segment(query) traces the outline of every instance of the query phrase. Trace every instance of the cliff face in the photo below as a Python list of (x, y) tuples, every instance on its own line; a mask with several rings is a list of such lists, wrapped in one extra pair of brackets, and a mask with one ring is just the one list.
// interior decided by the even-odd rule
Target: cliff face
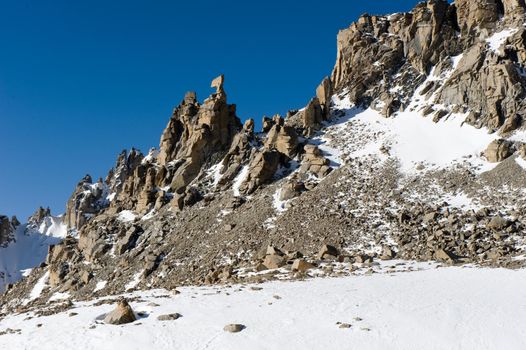
[[(363, 15), (358, 21), (339, 33), (337, 59), (331, 76), (324, 78), (303, 110), (292, 110), (285, 116), (263, 117), (263, 131), (255, 132), (253, 119), (241, 124), (234, 104), (228, 104), (223, 75), (212, 81), (213, 93), (201, 103), (194, 92), (188, 92), (173, 112), (160, 139), (159, 149), (153, 149), (145, 156), (137, 150), (121, 153), (105, 180), (93, 181), (89, 175), (80, 181), (68, 203), (65, 221), (71, 234), (50, 250), (44, 265), (4, 295), (5, 307), (16, 307), (40, 277), (48, 275), (46, 293), (29, 305), (43, 303), (55, 292), (67, 292), (77, 298), (121, 292), (135, 288), (174, 287), (180, 284), (220, 283), (272, 279), (282, 267), (298, 278), (311, 266), (323, 267), (330, 276), (342, 264), (371, 264), (374, 259), (393, 259), (440, 260), (446, 263), (468, 262), (494, 266), (517, 267), (524, 260), (514, 258), (523, 252), (526, 205), (523, 194), (526, 135), (523, 128), (526, 61), (525, 6), (523, 0), (458, 0), (454, 5), (444, 1), (428, 1), (418, 5), (410, 12), (384, 16)], [(297, 266), (307, 267), (297, 275)]]
[[(425, 90), (428, 104), (422, 107), (426, 114), (435, 113), (445, 116), (453, 112), (469, 113), (465, 121), (477, 127), (483, 127), (506, 134), (521, 127), (524, 113), (525, 82), (522, 73), (525, 63), (524, 1), (479, 0), (475, 1), (460, 0), (451, 5), (444, 1), (431, 1), (419, 4), (412, 12), (387, 16), (363, 16), (355, 23), (338, 34), (338, 46), (337, 61), (332, 74), (333, 84), (337, 92), (346, 91), (354, 102), (366, 105), (373, 104), (387, 116), (406, 109), (417, 88), (427, 79)], [(437, 78), (428, 80), (428, 74)]]

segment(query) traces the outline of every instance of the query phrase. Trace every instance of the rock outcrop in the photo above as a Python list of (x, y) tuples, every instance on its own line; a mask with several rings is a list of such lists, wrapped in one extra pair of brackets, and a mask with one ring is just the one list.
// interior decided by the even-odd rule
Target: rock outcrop
[(274, 124), (269, 131), (264, 145), (266, 149), (271, 150), (275, 150), (291, 159), (297, 154), (298, 142), (298, 137), (294, 128), (290, 126), (286, 125), (284, 119), (278, 115), (273, 118)]
[(305, 173), (309, 172), (315, 174), (319, 179), (329, 174), (333, 170), (330, 166), (330, 161), (322, 155), (322, 153), (317, 146), (309, 144), (304, 146), (305, 153), (303, 157), (303, 162), (299, 171)]
[(70, 198), (66, 206), (65, 222), (69, 229), (80, 229), (91, 217), (99, 212), (108, 205), (107, 194), (107, 188), (100, 178), (98, 182), (93, 183), (91, 176), (86, 175), (77, 185), (73, 194)]
[(240, 191), (245, 194), (249, 194), (255, 191), (259, 187), (272, 179), (276, 172), (280, 163), (281, 155), (277, 150), (264, 150), (257, 153), (249, 164), (248, 172), (246, 180), (241, 184)]
[(227, 104), (227, 98), (223, 86), (224, 77), (220, 76), (213, 81), (212, 85), (217, 91), (204, 101), (202, 106), (195, 100), (195, 93), (188, 93), (180, 106), (175, 109), (171, 119), (161, 138), (160, 151), (158, 158), (159, 165), (166, 167), (171, 179), (170, 185), (173, 192), (181, 192), (197, 177), (203, 165), (208, 162), (221, 159), (230, 147), (236, 133), (241, 130), (242, 125), (236, 114), (236, 106)]
[(505, 159), (509, 157), (513, 154), (513, 144), (507, 140), (499, 139), (492, 142), (487, 148), (484, 153), (484, 154), (488, 161), (493, 163), (500, 162)]
[[(513, 0), (503, 2), (495, 0), (457, 1), (453, 4), (439, 0), (420, 3), (412, 12), (396, 14), (388, 17), (363, 15), (357, 22), (339, 33), (337, 61), (332, 74), (332, 83), (336, 92), (346, 91), (351, 100), (359, 105), (374, 106), (387, 117), (407, 107), (416, 90), (431, 72), (434, 76), (421, 91), (429, 101), (429, 106), (423, 106), (432, 110), (437, 103), (448, 108), (440, 113), (469, 113), (466, 122), (477, 127), (486, 127), (491, 131), (496, 131), (503, 126), (502, 133), (508, 133), (522, 126), (522, 117), (526, 112), (526, 82), (520, 72), (525, 63), (525, 31), (523, 27), (525, 6), (523, 1)], [(506, 34), (502, 42), (490, 36), (499, 31)]]
[(243, 129), (234, 138), (228, 152), (222, 161), (219, 174), (222, 176), (217, 181), (220, 186), (229, 185), (234, 179), (241, 169), (243, 165), (248, 163), (253, 157), (258, 146), (260, 146), (260, 141), (255, 137), (254, 130), (254, 123), (253, 119), (250, 119), (245, 122)]
[[(242, 126), (234, 105), (228, 103), (222, 75), (212, 81), (213, 93), (201, 103), (194, 92), (188, 92), (173, 112), (158, 146), (145, 156), (135, 150), (121, 153), (105, 181), (84, 177), (68, 202), (65, 221), (73, 233), (62, 242), (50, 248), (46, 263), (35, 269), (26, 282), (10, 290), (5, 300), (23, 300), (39, 278), (49, 271), (49, 287), (32, 303), (44, 305), (55, 292), (67, 292), (80, 299), (94, 295), (119, 294), (134, 289), (159, 287), (171, 290), (180, 285), (199, 284), (259, 282), (288, 275), (301, 279), (307, 273), (338, 275), (362, 267), (372, 273), (377, 259), (439, 260), (449, 264), (467, 262), (491, 266), (523, 267), (524, 262), (518, 257), (526, 220), (525, 201), (510, 183), (524, 186), (523, 160), (514, 157), (479, 176), (479, 167), (469, 161), (484, 155), (490, 162), (500, 162), (516, 153), (526, 159), (526, 147), (514, 133), (522, 127), (525, 114), (526, 31), (523, 27), (525, 6), (523, 0), (482, 0), (449, 2), (434, 0), (418, 4), (412, 12), (383, 16), (365, 15), (338, 35), (338, 58), (331, 76), (324, 79), (304, 109), (289, 111), (286, 117), (263, 118), (262, 132), (257, 131), (251, 118)], [(440, 123), (453, 119), (495, 132), (502, 138), (466, 157), (448, 169), (436, 164), (415, 164), (416, 173), (405, 174), (395, 148), (400, 147), (395, 121), (377, 121), (382, 128), (373, 128), (366, 112), (353, 120), (351, 116), (359, 107), (372, 108), (393, 119), (401, 111), (412, 111)], [(466, 210), (445, 202), (460, 195), (479, 200), (482, 210)], [(0, 243), (9, 239), (17, 222), (0, 216)], [(51, 213), (41, 207), (31, 220), (37, 222)]]
[(14, 231), (14, 226), (7, 216), (0, 215), (0, 247), (2, 247), (6, 245), (11, 241)]

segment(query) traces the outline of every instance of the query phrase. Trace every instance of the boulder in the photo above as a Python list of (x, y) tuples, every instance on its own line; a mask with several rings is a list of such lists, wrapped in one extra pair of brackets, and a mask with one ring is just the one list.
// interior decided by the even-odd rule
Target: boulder
[(501, 231), (505, 229), (511, 225), (510, 221), (500, 216), (494, 216), (490, 221), (487, 226), (490, 229), (496, 231)]
[(511, 156), (513, 153), (512, 143), (506, 140), (502, 139), (498, 139), (489, 144), (487, 148), (484, 152), (485, 157), (488, 161), (493, 163), (500, 162), (505, 159)]
[(272, 179), (278, 168), (280, 161), (280, 153), (275, 150), (266, 150), (257, 153), (249, 164), (248, 174), (246, 180), (240, 185), (240, 193), (249, 194), (255, 191), (259, 187)]
[(183, 317), (178, 313), (174, 313), (170, 314), (160, 315), (157, 317), (157, 320), (162, 321), (167, 321), (176, 320), (181, 317)]
[(135, 315), (131, 307), (128, 303), (126, 299), (121, 299), (114, 310), (105, 316), (104, 322), (108, 324), (117, 325), (130, 323), (136, 321)]
[(211, 87), (214, 88), (216, 88), (218, 94), (219, 93), (223, 91), (224, 77), (224, 75), (221, 75), (217, 77), (211, 82)]
[(443, 249), (439, 249), (435, 251), (434, 256), (438, 261), (440, 261), (451, 264), (456, 262), (457, 258), (457, 256), (451, 252), (447, 250)]
[(315, 267), (314, 265), (308, 262), (303, 259), (295, 259), (292, 265), (292, 271), (304, 272)]
[(281, 250), (276, 247), (272, 246), (268, 246), (266, 250), (266, 255), (273, 255), (284, 256), (284, 254)]
[(316, 97), (311, 99), (305, 108), (302, 113), (302, 126), (307, 129), (311, 128), (315, 129), (319, 127), (321, 123), (324, 119), (324, 110), (318, 98)]
[(298, 137), (294, 128), (290, 126), (285, 125), (283, 120), (279, 115), (274, 118), (275, 123), (268, 133), (267, 138), (264, 145), (267, 150), (276, 150), (289, 158), (293, 158), (297, 153), (298, 149)]
[(321, 248), (319, 252), (317, 257), (321, 260), (325, 259), (329, 259), (333, 260), (337, 258), (339, 254), (339, 252), (337, 248), (331, 245), (324, 244)]
[(395, 258), (396, 257), (396, 253), (391, 247), (387, 246), (383, 246), (382, 250), (382, 254), (380, 258), (383, 260), (390, 260)]
[(232, 333), (236, 333), (240, 332), (246, 328), (244, 325), (240, 324), (228, 324), (222, 329), (226, 332)]
[(316, 145), (308, 144), (304, 146), (305, 155), (304, 153), (302, 160), (302, 164), (300, 168), (300, 173), (305, 173), (309, 172), (315, 174), (319, 179), (326, 176), (333, 170), (330, 166), (330, 161), (322, 155), (322, 153)]
[(263, 265), (268, 269), (277, 269), (285, 265), (287, 260), (283, 257), (279, 255), (267, 255), (263, 261)]

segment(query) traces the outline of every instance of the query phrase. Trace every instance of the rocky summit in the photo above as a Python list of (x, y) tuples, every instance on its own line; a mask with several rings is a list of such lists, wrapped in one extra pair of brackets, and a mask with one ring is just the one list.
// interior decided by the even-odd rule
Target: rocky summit
[[(79, 181), (66, 205), (66, 212), (54, 224), (64, 226), (64, 234), (47, 249), (42, 260), (18, 282), (11, 279), (0, 299), (2, 314), (40, 310), (63, 297), (78, 301), (158, 288), (174, 292), (181, 286), (227, 285), (275, 280), (374, 273), (374, 266), (394, 260), (515, 269), (525, 268), (526, 244), (526, 4), (521, 0), (457, 0), (451, 4), (446, 1), (432, 0), (418, 4), (412, 11), (385, 16), (364, 15), (337, 35), (337, 58), (332, 73), (312, 88), (312, 97), (301, 110), (290, 110), (286, 115), (262, 116), (262, 130), (255, 130), (255, 121), (237, 116), (236, 105), (227, 99), (228, 79), (221, 75), (211, 81), (211, 95), (201, 101), (194, 91), (186, 93), (169, 118), (158, 147), (143, 153), (135, 149), (121, 152), (105, 179), (94, 180), (89, 174)], [(0, 216), (0, 247), (14, 245), (18, 220)], [(121, 301), (108, 324), (136, 321), (128, 303)], [(42, 207), (29, 221), (34, 227), (52, 217)], [(240, 332), (245, 326), (229, 323), (225, 332)], [(355, 328), (343, 322), (341, 328)]]

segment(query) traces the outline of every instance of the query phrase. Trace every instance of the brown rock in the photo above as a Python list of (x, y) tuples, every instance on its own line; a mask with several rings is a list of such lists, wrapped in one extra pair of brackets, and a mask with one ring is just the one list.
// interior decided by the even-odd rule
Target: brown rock
[(439, 249), (435, 251), (434, 255), (436, 260), (440, 261), (452, 264), (452, 263), (456, 262), (457, 258), (456, 255), (446, 250), (442, 249)]
[(339, 254), (339, 252), (337, 248), (333, 246), (325, 244), (321, 248), (318, 254), (318, 259), (322, 260), (325, 259), (336, 259)]
[(512, 143), (503, 139), (499, 139), (492, 142), (487, 148), (484, 152), (484, 154), (488, 161), (493, 163), (502, 161), (507, 158), (513, 154)]
[(314, 265), (302, 259), (295, 259), (292, 265), (292, 271), (304, 272), (315, 267)]
[(111, 312), (104, 317), (104, 322), (108, 324), (118, 325), (123, 324), (130, 323), (136, 321), (135, 315), (131, 307), (125, 299), (121, 299), (118, 303), (116, 308)]
[(240, 332), (246, 328), (244, 325), (238, 324), (228, 324), (222, 329), (226, 332), (232, 333), (236, 333)]
[(264, 266), (269, 269), (276, 269), (281, 267), (285, 265), (286, 263), (285, 258), (281, 256), (277, 255), (267, 255), (264, 260), (263, 263)]
[(174, 313), (170, 314), (160, 315), (157, 317), (157, 320), (162, 321), (167, 321), (176, 320), (181, 317), (183, 317), (178, 313)]

